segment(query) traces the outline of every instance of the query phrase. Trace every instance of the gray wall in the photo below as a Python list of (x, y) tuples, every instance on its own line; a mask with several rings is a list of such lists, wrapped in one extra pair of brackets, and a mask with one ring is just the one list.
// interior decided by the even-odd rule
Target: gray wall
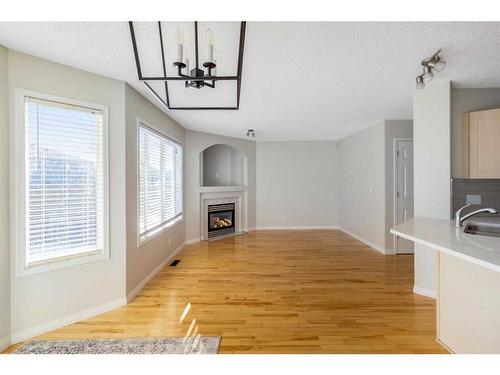
[(203, 186), (239, 186), (244, 185), (244, 181), (242, 181), (243, 157), (238, 151), (226, 145), (218, 144), (210, 147), (203, 152)]
[[(125, 250), (126, 246), (125, 223), (125, 84), (121, 82), (9, 50), (9, 70), (10, 122), (14, 124), (15, 89), (20, 88), (109, 106), (109, 119), (110, 193), (110, 256), (108, 260), (95, 262), (22, 277), (11, 276), (11, 324), (12, 334), (17, 336), (36, 331), (38, 326), (101, 305), (124, 299), (125, 295)], [(15, 269), (13, 259), (11, 259), (11, 269)]]
[(395, 138), (413, 138), (413, 120), (386, 120), (364, 129), (339, 141), (339, 148), (340, 172), (339, 181), (340, 227), (376, 246), (378, 250), (386, 254), (391, 254), (394, 250), (393, 236), (389, 231), (394, 225), (393, 207), (394, 189), (393, 162), (394, 162), (393, 143)]
[(172, 227), (160, 233), (138, 247), (138, 214), (137, 210), (138, 204), (138, 163), (138, 141), (137, 137), (138, 131), (137, 125), (138, 117), (159, 132), (184, 144), (184, 129), (131, 87), (126, 84), (126, 223), (127, 248), (126, 265), (126, 290), (128, 294), (132, 291), (163, 261), (169, 257), (175, 250), (185, 243), (185, 221), (178, 222)]
[(210, 147), (203, 152), (203, 186), (231, 186), (231, 147), (224, 145), (215, 145)]
[(386, 120), (385, 123), (385, 203), (385, 246), (386, 252), (390, 253), (394, 251), (394, 245), (393, 236), (390, 232), (390, 230), (394, 225), (394, 164), (394, 151), (393, 147), (395, 138), (413, 138), (413, 120)]
[[(474, 207), (476, 209), (482, 207), (491, 207), (500, 211), (500, 179), (490, 179), (486, 180), (478, 179), (454, 179), (452, 182), (452, 213), (457, 212), (455, 211), (466, 204), (466, 199), (468, 194), (481, 195), (481, 204)], [(488, 214), (481, 214), (481, 216), (491, 216)]]
[(460, 177), (460, 163), (463, 131), (462, 116), (465, 112), (485, 110), (489, 109), (500, 108), (500, 88), (481, 88), (477, 89), (452, 89), (451, 94), (451, 108), (452, 112), (451, 123), (452, 149), (452, 177)]
[(246, 164), (246, 160), (244, 156), (237, 150), (233, 148), (230, 148), (231, 152), (231, 185), (235, 186), (242, 185), (246, 184), (245, 178)]
[(385, 190), (385, 123), (383, 121), (358, 132), (339, 141), (339, 207), (340, 227), (362, 238), (376, 246), (380, 250), (385, 249)]
[(200, 155), (202, 151), (211, 146), (217, 144), (225, 144), (234, 148), (240, 152), (247, 160), (247, 186), (248, 220), (247, 224), (249, 228), (255, 227), (256, 223), (256, 142), (252, 141), (193, 131), (186, 130), (185, 137), (184, 159), (185, 163), (185, 201), (186, 241), (196, 241), (201, 237), (200, 228), (200, 198), (201, 186)]
[(336, 142), (330, 141), (322, 142), (257, 142), (257, 227), (330, 227), (338, 225), (338, 152)]
[(0, 132), (3, 136), (0, 136), (0, 352), (8, 343), (10, 332), (10, 251), (9, 230), (10, 226), (9, 203), (9, 135), (8, 86), (8, 50), (0, 45)]
[[(415, 91), (413, 111), (414, 117), (414, 212), (416, 216), (450, 219), (451, 196), (450, 192), (451, 166), (451, 136), (450, 132), (451, 114), (451, 89), (449, 81), (438, 81), (426, 86), (424, 90)], [(431, 295), (436, 293), (437, 264), (436, 257), (436, 251), (422, 245), (415, 244), (415, 291)]]

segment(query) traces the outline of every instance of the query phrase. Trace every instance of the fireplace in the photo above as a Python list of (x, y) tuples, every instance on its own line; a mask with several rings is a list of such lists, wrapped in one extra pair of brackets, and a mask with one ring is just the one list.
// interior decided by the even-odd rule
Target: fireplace
[(214, 238), (220, 236), (227, 235), (235, 233), (235, 203), (229, 203), (225, 204), (208, 205), (208, 238)]

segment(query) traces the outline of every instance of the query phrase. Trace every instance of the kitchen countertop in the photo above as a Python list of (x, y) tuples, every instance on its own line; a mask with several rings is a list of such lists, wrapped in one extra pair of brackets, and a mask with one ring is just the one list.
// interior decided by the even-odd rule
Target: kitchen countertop
[[(418, 243), (478, 265), (495, 271), (500, 272), (500, 238), (463, 233), (467, 220), (464, 224), (464, 227), (456, 228), (453, 220), (418, 217), (414, 217), (398, 225), (391, 229), (391, 233), (411, 241)], [(491, 222), (500, 223), (500, 218), (480, 217), (474, 217), (467, 221), (478, 223), (483, 222)]]

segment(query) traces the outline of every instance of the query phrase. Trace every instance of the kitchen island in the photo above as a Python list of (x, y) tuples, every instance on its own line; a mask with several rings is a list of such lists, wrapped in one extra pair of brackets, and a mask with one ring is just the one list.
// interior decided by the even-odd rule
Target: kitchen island
[[(454, 221), (442, 219), (415, 217), (391, 229), (391, 233), (436, 250), (438, 259), (437, 292), (437, 340), (451, 352), (460, 353), (500, 353), (500, 238), (464, 233), (464, 227), (456, 228)], [(474, 218), (469, 221), (480, 222), (500, 222), (498, 218)]]

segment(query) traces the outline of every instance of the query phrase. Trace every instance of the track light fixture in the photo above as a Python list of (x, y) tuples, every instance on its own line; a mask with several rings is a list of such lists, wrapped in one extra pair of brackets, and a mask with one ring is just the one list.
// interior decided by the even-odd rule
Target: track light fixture
[(255, 138), (255, 133), (253, 129), (248, 129), (246, 135), (248, 137)]
[(442, 51), (442, 49), (437, 50), (432, 56), (421, 61), (421, 65), (423, 66), (423, 73), (416, 77), (416, 89), (423, 89), (427, 83), (428, 83), (433, 79), (434, 75), (434, 71), (440, 72), (446, 67), (446, 62), (442, 60), (439, 55)]
[(431, 81), (434, 76), (434, 75), (430, 66), (424, 66), (423, 68), (423, 72), (422, 76), (424, 83), (427, 83)]
[(416, 88), (419, 89), (423, 89), (425, 87), (425, 83), (423, 81), (423, 77), (420, 75), (416, 77)]

